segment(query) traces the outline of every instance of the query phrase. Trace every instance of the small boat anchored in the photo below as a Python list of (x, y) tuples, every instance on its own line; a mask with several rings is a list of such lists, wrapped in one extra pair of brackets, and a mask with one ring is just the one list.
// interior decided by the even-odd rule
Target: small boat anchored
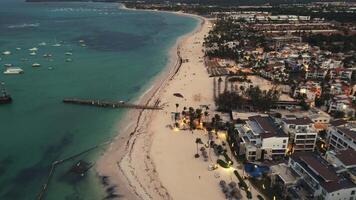
[(38, 51), (38, 48), (35, 47), (30, 49), (28, 50), (32, 52)]
[(32, 67), (40, 67), (42, 65), (38, 63), (34, 63), (33, 65), (32, 63)]
[(2, 55), (11, 55), (11, 52), (9, 51), (6, 51), (2, 52)]
[(8, 104), (12, 102), (12, 98), (6, 91), (4, 87), (4, 82), (2, 82), (1, 85), (2, 87), (0, 97), (0, 104)]
[(20, 68), (18, 67), (9, 67), (2, 73), (9, 75), (17, 74), (21, 74), (25, 72)]

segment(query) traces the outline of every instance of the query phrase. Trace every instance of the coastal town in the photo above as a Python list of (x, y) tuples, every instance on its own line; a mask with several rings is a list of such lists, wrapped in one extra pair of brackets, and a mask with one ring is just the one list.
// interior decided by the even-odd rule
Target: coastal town
[[(128, 8), (173, 11), (183, 15), (200, 14), (199, 19), (203, 21), (199, 31), (184, 39), (179, 50), (182, 63), (177, 73), (164, 88), (159, 99), (164, 105), (163, 111), (153, 114), (146, 128), (146, 136), (134, 138), (136, 143), (142, 143), (140, 149), (134, 144), (131, 155), (120, 162), (121, 168), (130, 168), (131, 174), (125, 175), (141, 198), (186, 199), (322, 199), (330, 200), (356, 199), (356, 129), (355, 114), (356, 102), (355, 93), (356, 68), (355, 34), (356, 26), (355, 21), (339, 21), (317, 16), (313, 10), (323, 8), (323, 12), (328, 13), (336, 10), (350, 14), (356, 6), (354, 3), (312, 3), (298, 7), (308, 9), (310, 15), (284, 14), (275, 14), (270, 11), (273, 6), (248, 6), (233, 10), (207, 8), (203, 11), (195, 6), (180, 4), (153, 4), (138, 2), (125, 4)], [(152, 181), (150, 187), (143, 186), (148, 180)], [(145, 172), (138, 167), (146, 165)], [(148, 192), (153, 188), (156, 193)], [(147, 167), (148, 162), (154, 168)]]
[(0, 42), (2, 50), (0, 61), (4, 68), (0, 83), (0, 93), (2, 137), (0, 163), (0, 200), (29, 199), (148, 200), (356, 200), (356, 3), (351, 1), (277, 0), (186, 0), (172, 1), (150, 0), (4, 0), (0, 5), (0, 14), (5, 20), (0, 20), (0, 28), (4, 33)]

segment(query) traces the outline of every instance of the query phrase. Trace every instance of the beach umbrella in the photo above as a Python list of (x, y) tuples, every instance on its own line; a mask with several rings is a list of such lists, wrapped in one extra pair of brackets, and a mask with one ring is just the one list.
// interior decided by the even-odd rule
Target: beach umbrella
[(226, 182), (223, 180), (222, 180), (219, 182), (220, 186), (224, 187), (222, 186), (226, 186)]
[(205, 147), (201, 147), (200, 150), (201, 151), (205, 152), (203, 151), (205, 151)]
[(229, 183), (229, 186), (232, 188), (236, 188), (236, 184), (237, 186), (236, 182), (232, 181)]

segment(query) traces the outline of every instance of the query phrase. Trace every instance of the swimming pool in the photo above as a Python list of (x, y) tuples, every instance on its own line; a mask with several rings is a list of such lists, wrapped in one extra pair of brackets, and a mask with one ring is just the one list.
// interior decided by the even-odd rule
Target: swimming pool
[(258, 177), (262, 176), (264, 174), (269, 172), (270, 170), (271, 169), (267, 166), (260, 166), (255, 164), (249, 163), (248, 163), (244, 165), (244, 169), (246, 173), (250, 176), (255, 178)]

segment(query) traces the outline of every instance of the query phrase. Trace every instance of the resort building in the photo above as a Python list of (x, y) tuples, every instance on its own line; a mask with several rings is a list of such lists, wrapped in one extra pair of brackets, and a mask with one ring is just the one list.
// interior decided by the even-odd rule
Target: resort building
[(289, 138), (289, 142), (291, 145), (289, 151), (293, 152), (304, 151), (314, 151), (316, 141), (317, 137), (317, 131), (314, 127), (314, 123), (310, 118), (306, 117), (302, 117), (300, 118), (293, 115), (286, 115), (282, 120), (282, 124), (284, 132), (288, 134)]
[(307, 153), (303, 152), (301, 153), (296, 153), (291, 156), (288, 164), (292, 171), (296, 173), (300, 178), (300, 183), (314, 198), (312, 199), (335, 200), (352, 200), (356, 199), (356, 185), (351, 178), (347, 174), (343, 173), (338, 173), (335, 168), (331, 165), (325, 160), (312, 153)]
[(235, 148), (235, 154), (240, 156), (245, 155), (246, 159), (250, 161), (263, 159), (267, 159), (271, 160), (280, 158), (285, 156), (287, 148), (288, 142), (288, 137), (286, 133), (281, 129), (273, 118), (269, 116), (262, 116), (259, 115), (255, 116), (249, 117), (245, 124), (240, 124), (236, 125), (237, 133), (238, 134), (237, 141), (238, 148)]
[(329, 149), (338, 150), (336, 151), (347, 149), (351, 149), (356, 150), (356, 126), (355, 124), (347, 123), (347, 124), (335, 127), (336, 126), (329, 127), (327, 131), (327, 137), (329, 148)]

